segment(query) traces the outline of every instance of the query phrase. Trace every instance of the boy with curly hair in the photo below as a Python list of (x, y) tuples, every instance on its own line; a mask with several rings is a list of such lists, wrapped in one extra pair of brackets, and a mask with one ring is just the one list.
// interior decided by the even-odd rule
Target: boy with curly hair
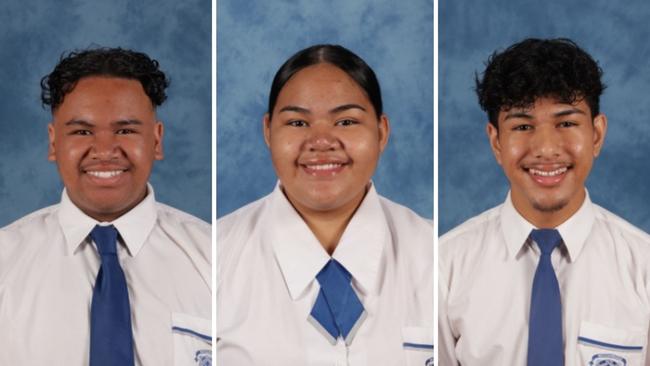
[(585, 183), (594, 161), (602, 148), (607, 128), (607, 118), (599, 111), (599, 98), (605, 88), (601, 81), (602, 71), (592, 57), (569, 39), (526, 39), (490, 57), (482, 77), (477, 77), (476, 89), (481, 107), (488, 113), (487, 133), (494, 156), (510, 182), (510, 191), (504, 203), (465, 222), (440, 239), (439, 316), (440, 365), (647, 365), (648, 330), (650, 326), (650, 236), (590, 200)]

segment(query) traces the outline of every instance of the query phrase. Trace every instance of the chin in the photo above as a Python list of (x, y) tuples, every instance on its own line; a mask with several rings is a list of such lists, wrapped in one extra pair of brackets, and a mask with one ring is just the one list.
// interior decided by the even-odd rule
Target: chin
[(532, 200), (531, 202), (534, 209), (541, 212), (547, 213), (551, 213), (556, 212), (561, 210), (568, 205), (569, 201), (560, 199), (556, 200), (547, 200), (541, 199), (543, 200)]

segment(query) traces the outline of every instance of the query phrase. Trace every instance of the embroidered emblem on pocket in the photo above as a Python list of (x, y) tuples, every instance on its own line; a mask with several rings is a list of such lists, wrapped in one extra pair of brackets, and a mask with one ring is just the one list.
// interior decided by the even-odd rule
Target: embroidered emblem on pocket
[(428, 359), (427, 359), (425, 363), (425, 366), (434, 366), (434, 358), (432, 357)]
[(199, 366), (212, 366), (212, 355), (210, 350), (198, 350), (195, 355), (194, 361), (195, 360), (196, 361), (196, 365)]
[(589, 366), (623, 366), (627, 365), (626, 359), (614, 354), (595, 354), (589, 363)]

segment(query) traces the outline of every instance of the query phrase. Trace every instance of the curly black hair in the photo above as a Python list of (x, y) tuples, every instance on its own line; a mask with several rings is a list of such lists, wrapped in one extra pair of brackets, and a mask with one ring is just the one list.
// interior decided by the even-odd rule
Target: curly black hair
[(490, 123), (497, 127), (499, 111), (506, 109), (531, 107), (539, 97), (551, 97), (563, 103), (573, 104), (585, 99), (594, 118), (599, 112), (599, 98), (605, 88), (601, 80), (603, 72), (594, 59), (571, 40), (563, 38), (545, 40), (530, 38), (515, 44), (500, 53), (495, 51), (488, 60), (482, 79), (475, 75), (476, 90), (481, 108), (487, 112)]
[(41, 99), (44, 107), (49, 105), (53, 112), (61, 105), (65, 96), (72, 91), (80, 79), (91, 76), (104, 76), (117, 77), (138, 80), (154, 106), (160, 106), (166, 99), (165, 90), (171, 82), (159, 68), (159, 63), (143, 53), (121, 48), (106, 48), (102, 47), (70, 52), (62, 55), (58, 63), (52, 72), (41, 79)]

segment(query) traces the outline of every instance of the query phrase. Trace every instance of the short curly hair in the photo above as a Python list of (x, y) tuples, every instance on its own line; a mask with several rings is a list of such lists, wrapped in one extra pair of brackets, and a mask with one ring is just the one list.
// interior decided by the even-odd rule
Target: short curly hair
[(563, 103), (573, 104), (585, 99), (594, 118), (599, 112), (599, 98), (606, 86), (601, 81), (603, 72), (594, 59), (574, 42), (566, 38), (550, 39), (539, 39), (529, 38), (511, 46), (501, 53), (495, 51), (488, 60), (482, 79), (475, 75), (476, 90), (481, 108), (487, 112), (490, 123), (497, 127), (499, 112), (504, 109), (530, 107), (539, 97), (551, 97)]
[(50, 106), (52, 113), (62, 104), (65, 96), (72, 91), (80, 79), (91, 76), (104, 76), (124, 78), (138, 80), (142, 85), (145, 92), (154, 106), (160, 106), (166, 99), (165, 90), (171, 82), (159, 68), (159, 63), (143, 53), (121, 48), (106, 48), (102, 47), (70, 52), (62, 55), (58, 63), (52, 72), (41, 79), (41, 100), (44, 107)]

